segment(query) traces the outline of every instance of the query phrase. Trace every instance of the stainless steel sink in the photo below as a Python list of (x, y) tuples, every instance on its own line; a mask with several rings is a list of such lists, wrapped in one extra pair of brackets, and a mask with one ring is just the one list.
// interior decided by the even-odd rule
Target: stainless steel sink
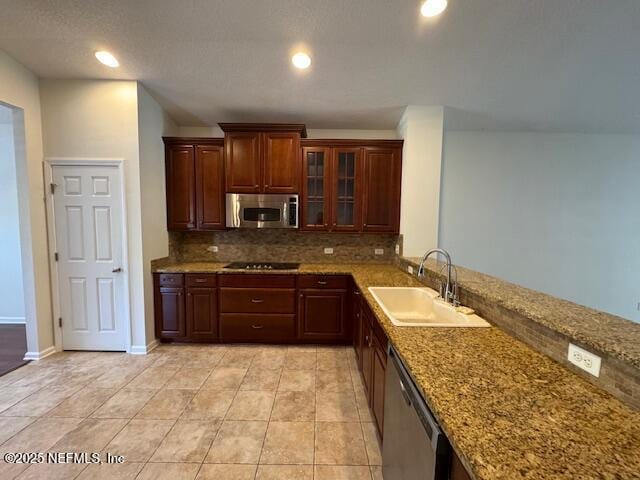
[(370, 292), (395, 326), (430, 327), (491, 327), (489, 323), (474, 313), (468, 314), (461, 308), (457, 308), (439, 298), (438, 293), (429, 288), (393, 287), (369, 287)]

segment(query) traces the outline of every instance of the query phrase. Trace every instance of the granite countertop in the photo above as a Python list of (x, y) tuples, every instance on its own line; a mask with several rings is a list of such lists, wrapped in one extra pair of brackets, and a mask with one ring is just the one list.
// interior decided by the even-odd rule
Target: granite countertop
[[(303, 264), (298, 273), (351, 274), (409, 371), (428, 404), (468, 471), (476, 480), (557, 479), (640, 479), (640, 413), (574, 374), (549, 358), (496, 328), (481, 329), (394, 327), (367, 289), (371, 286), (422, 286), (416, 279), (392, 265), (360, 264)], [(154, 272), (220, 272), (224, 263), (184, 263), (154, 262)]]

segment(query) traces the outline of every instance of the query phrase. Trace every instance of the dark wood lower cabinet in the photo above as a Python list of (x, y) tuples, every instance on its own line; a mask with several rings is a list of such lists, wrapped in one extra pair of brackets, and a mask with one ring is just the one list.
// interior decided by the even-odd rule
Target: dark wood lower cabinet
[(186, 323), (187, 329), (186, 336), (193, 340), (201, 340), (203, 341), (214, 340), (218, 339), (217, 302), (216, 288), (202, 287), (192, 287), (187, 289), (186, 300)]
[(159, 286), (157, 290), (155, 315), (156, 321), (156, 331), (161, 338), (184, 338), (186, 335), (186, 323), (185, 312), (184, 287), (167, 287)]
[(298, 339), (311, 342), (326, 343), (344, 343), (348, 337), (347, 323), (345, 314), (346, 306), (346, 290), (300, 290), (299, 296), (298, 327)]
[(271, 314), (221, 314), (220, 319), (220, 339), (224, 342), (249, 342), (247, 341), (270, 343), (290, 343), (295, 337), (295, 315)]
[(386, 366), (387, 356), (386, 349), (382, 347), (375, 334), (373, 336), (372, 366), (371, 395), (370, 400), (372, 411), (381, 437), (383, 433), (384, 415), (385, 378), (386, 372)]

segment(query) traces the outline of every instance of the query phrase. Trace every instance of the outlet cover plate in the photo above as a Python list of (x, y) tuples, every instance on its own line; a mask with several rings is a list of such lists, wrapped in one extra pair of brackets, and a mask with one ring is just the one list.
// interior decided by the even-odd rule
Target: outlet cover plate
[(377, 255), (384, 255), (384, 249), (380, 248), (376, 248), (375, 250), (374, 248), (374, 254)]
[(413, 267), (410, 264), (407, 268), (408, 273), (412, 275), (413, 275), (414, 271)]
[(570, 343), (568, 349), (568, 361), (573, 364), (592, 375), (599, 378), (599, 376), (601, 365), (601, 357)]
[(325, 248), (324, 249), (324, 254), (328, 255), (332, 255), (334, 253), (334, 249), (329, 247)]

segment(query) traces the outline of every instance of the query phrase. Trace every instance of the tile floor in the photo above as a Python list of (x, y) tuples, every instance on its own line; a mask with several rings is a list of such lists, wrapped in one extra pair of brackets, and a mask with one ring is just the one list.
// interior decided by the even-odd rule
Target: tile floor
[(375, 427), (366, 400), (353, 349), (344, 347), (270, 346), (162, 345), (145, 357), (116, 353), (65, 352), (22, 367), (0, 378), (0, 459), (8, 452), (107, 452), (127, 457), (121, 465), (43, 464), (29, 465), (0, 463), (0, 479), (69, 479), (286, 480), (381, 480), (381, 455)]

